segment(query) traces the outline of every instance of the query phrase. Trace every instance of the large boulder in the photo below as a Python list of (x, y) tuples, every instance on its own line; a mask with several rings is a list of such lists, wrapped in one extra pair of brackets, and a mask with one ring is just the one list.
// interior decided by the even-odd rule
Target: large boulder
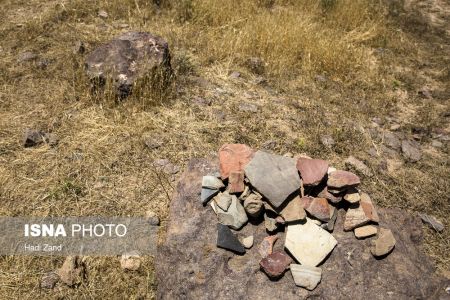
[[(344, 232), (343, 225), (345, 213), (341, 208), (333, 234), (338, 242), (337, 246), (320, 267), (322, 271), (322, 281), (312, 292), (296, 286), (289, 270), (278, 280), (270, 280), (260, 269), (261, 256), (258, 252), (259, 245), (267, 234), (264, 228), (264, 222), (251, 222), (241, 230), (235, 233), (239, 239), (253, 234), (255, 245), (242, 256), (216, 247), (217, 231), (217, 217), (209, 206), (204, 207), (199, 200), (203, 175), (218, 172), (219, 162), (196, 159), (190, 162), (187, 170), (179, 181), (170, 209), (169, 222), (164, 242), (159, 247), (156, 259), (156, 275), (158, 279), (158, 299), (303, 299), (309, 297), (316, 299), (438, 299), (446, 296), (444, 288), (449, 285), (449, 281), (437, 275), (431, 261), (421, 250), (421, 240), (422, 232), (420, 219), (400, 209), (379, 209), (380, 225), (385, 228), (390, 228), (397, 242), (392, 253), (385, 258), (377, 259), (370, 253), (371, 239), (357, 240), (352, 232)], [(279, 234), (279, 240), (275, 243), (274, 251), (282, 250), (285, 240), (284, 234)]]
[(124, 98), (130, 94), (133, 86), (139, 79), (148, 78), (159, 82), (156, 84), (164, 84), (169, 78), (171, 71), (169, 47), (167, 42), (162, 38), (146, 32), (128, 32), (98, 47), (86, 57), (86, 68), (88, 76), (93, 83), (97, 86), (103, 86), (110, 79), (116, 89), (117, 96)]

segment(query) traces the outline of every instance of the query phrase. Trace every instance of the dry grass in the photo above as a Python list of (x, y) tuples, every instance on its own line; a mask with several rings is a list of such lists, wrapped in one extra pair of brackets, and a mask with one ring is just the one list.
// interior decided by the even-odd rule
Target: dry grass
[[(163, 231), (174, 184), (171, 177), (155, 169), (152, 164), (154, 159), (167, 158), (183, 167), (190, 158), (212, 155), (225, 142), (242, 142), (257, 148), (273, 140), (275, 152), (306, 152), (313, 156), (326, 158), (339, 168), (350, 153), (365, 161), (377, 176), (364, 179), (364, 187), (379, 205), (433, 213), (449, 227), (448, 144), (440, 149), (432, 148), (430, 133), (439, 128), (448, 128), (448, 119), (442, 116), (449, 109), (445, 83), (449, 73), (436, 63), (441, 60), (448, 61), (444, 38), (432, 34), (424, 41), (397, 17), (388, 15), (392, 10), (383, 2), (366, 1), (210, 0), (162, 1), (160, 9), (142, 0), (105, 1), (19, 1), (5, 0), (0, 9), (6, 19), (1, 25), (0, 112), (0, 214), (13, 216), (20, 215), (58, 216), (73, 215), (143, 215), (147, 209), (157, 212), (163, 219)], [(167, 38), (171, 49), (176, 77), (173, 85), (166, 91), (139, 83), (132, 98), (119, 103), (109, 94), (91, 95), (83, 67), (83, 55), (73, 54), (71, 47), (77, 39), (85, 42), (89, 51), (102, 42), (128, 30), (150, 31)], [(139, 274), (121, 272), (117, 258), (88, 258), (88, 281), (76, 289), (62, 287), (50, 292), (39, 289), (38, 282), (42, 273), (52, 270), (62, 263), (60, 258), (0, 257), (0, 295), (1, 299), (34, 298), (36, 294), (46, 298), (153, 298), (155, 286), (152, 259), (148, 259)], [(402, 132), (409, 136), (419, 129), (425, 157), (417, 164), (404, 162), (400, 154), (388, 159), (402, 164), (400, 169), (390, 172), (379, 170), (385, 155), (372, 157), (366, 152), (372, 147), (381, 150), (382, 139), (372, 131), (370, 119), (381, 116), (386, 122), (382, 130), (387, 130), (392, 122), (400, 123)], [(427, 231), (425, 247), (442, 272), (449, 269), (449, 237), (448, 230), (440, 235)], [(26, 127), (51, 131), (60, 137), (59, 145), (24, 149), (19, 142)], [(423, 100), (417, 96), (417, 89), (430, 83), (437, 93), (433, 100)], [(264, 60), (264, 69), (256, 75), (247, 64), (251, 56)], [(24, 50), (38, 53), (37, 61), (18, 63), (17, 59)], [(320, 144), (319, 137), (329, 133), (337, 142), (330, 150)], [(259, 106), (258, 114), (242, 111), (238, 107), (244, 101)], [(143, 141), (150, 138), (163, 142), (161, 148), (149, 150)], [(109, 17), (105, 20), (96, 17), (99, 9), (107, 10)], [(268, 85), (255, 84), (254, 79), (260, 75), (267, 79)], [(241, 71), (241, 79), (230, 79), (228, 75), (235, 70)], [(42, 59), (49, 60), (46, 69), (38, 66)], [(211, 105), (199, 105), (199, 98), (211, 101)], [(315, 80), (316, 75), (325, 76), (325, 82)], [(431, 62), (428, 70), (423, 69), (423, 62)], [(388, 50), (378, 53), (379, 47)]]

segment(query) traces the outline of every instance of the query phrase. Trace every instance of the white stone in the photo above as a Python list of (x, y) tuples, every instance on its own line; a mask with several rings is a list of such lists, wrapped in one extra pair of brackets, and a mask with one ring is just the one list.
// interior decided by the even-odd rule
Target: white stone
[(333, 249), (337, 245), (337, 241), (330, 233), (318, 226), (311, 220), (307, 218), (307, 221), (303, 224), (288, 225), (285, 244), (285, 248), (294, 256), (297, 261), (303, 265), (314, 267), (321, 263), (324, 259)]
[(337, 170), (335, 167), (330, 166), (327, 171), (327, 174), (329, 174)]
[(254, 240), (254, 236), (252, 235), (247, 237), (246, 236), (243, 240), (242, 238), (242, 242), (243, 246), (247, 249), (249, 249), (253, 246)]
[(132, 251), (122, 255), (120, 261), (122, 269), (127, 270), (135, 271), (139, 269), (141, 264), (141, 258), (138, 251)]
[(226, 187), (225, 186), (222, 181), (222, 180), (214, 176), (209, 175), (207, 176), (203, 176), (202, 181), (202, 186), (203, 188), (214, 189), (220, 189), (224, 187)]
[(291, 273), (293, 277), (294, 281), (297, 286), (303, 287), (309, 290), (313, 290), (317, 286), (321, 279), (321, 275), (322, 271), (321, 268), (306, 266), (307, 265), (291, 264), (290, 267)]

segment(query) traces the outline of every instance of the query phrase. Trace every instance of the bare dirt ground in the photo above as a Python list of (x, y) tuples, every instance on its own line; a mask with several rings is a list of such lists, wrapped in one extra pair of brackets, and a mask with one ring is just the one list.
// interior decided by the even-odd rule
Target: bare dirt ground
[[(171, 195), (179, 174), (167, 174), (154, 167), (155, 159), (166, 158), (182, 169), (190, 158), (214, 155), (222, 143), (243, 143), (281, 153), (304, 153), (329, 160), (335, 167), (344, 168), (344, 159), (352, 155), (365, 162), (374, 175), (363, 179), (363, 187), (379, 206), (405, 208), (413, 213), (424, 212), (434, 215), (444, 223), (446, 230), (439, 234), (424, 226), (426, 237), (424, 249), (433, 259), (439, 272), (450, 278), (450, 220), (449, 142), (450, 130), (450, 4), (446, 1), (401, 1), (379, 2), (373, 13), (366, 1), (342, 1), (343, 5), (317, 7), (312, 1), (300, 1), (308, 10), (287, 1), (247, 1), (256, 5), (241, 7), (243, 16), (233, 10), (236, 2), (226, 1), (217, 6), (214, 1), (168, 1), (159, 8), (145, 1), (22, 1), (2, 0), (0, 8), (3, 18), (0, 28), (0, 212), (3, 216), (142, 215), (150, 209), (161, 217), (163, 234)], [(130, 30), (150, 31), (162, 36), (169, 41), (176, 77), (170, 95), (149, 104), (146, 99), (131, 99), (117, 103), (106, 97), (92, 97), (83, 69), (84, 54), (72, 53), (75, 41), (84, 41), (88, 52), (118, 34)], [(153, 299), (156, 286), (152, 258), (148, 257), (139, 272), (124, 272), (117, 257), (86, 257), (87, 280), (76, 289), (60, 285), (49, 291), (39, 288), (41, 275), (60, 266), (64, 258), (19, 257), (3, 256), (0, 260), (0, 298), (7, 299), (42, 297), (60, 299), (108, 298)], [(423, 157), (417, 163), (407, 160), (400, 150), (387, 147), (385, 136), (390, 133), (398, 134), (402, 139), (417, 140)], [(55, 133), (59, 139), (57, 146), (22, 147), (21, 139), (26, 128), (35, 128)], [(255, 72), (247, 59), (254, 56), (262, 57), (265, 70)], [(331, 136), (336, 143), (328, 148), (321, 143), (322, 136)], [(36, 53), (36, 58), (22, 61), (21, 55), (26, 52)], [(105, 9), (109, 15), (105, 20), (96, 16), (99, 9)], [(241, 73), (237, 79), (229, 76), (234, 70)]]

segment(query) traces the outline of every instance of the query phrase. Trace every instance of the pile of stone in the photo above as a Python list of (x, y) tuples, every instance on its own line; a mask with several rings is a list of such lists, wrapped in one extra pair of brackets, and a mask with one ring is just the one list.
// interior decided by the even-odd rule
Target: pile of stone
[[(348, 231), (353, 230), (356, 238), (361, 239), (375, 236), (370, 251), (377, 259), (386, 256), (393, 250), (396, 242), (391, 230), (378, 227), (379, 217), (369, 195), (359, 190), (360, 178), (351, 172), (340, 170), (330, 167), (327, 161), (303, 156), (293, 157), (276, 155), (262, 151), (255, 151), (246, 145), (240, 144), (225, 144), (219, 149), (220, 174), (209, 174), (203, 177), (202, 182), (201, 201), (203, 205), (209, 203), (218, 220), (217, 231), (217, 246), (241, 255), (253, 246), (253, 235), (240, 240), (231, 229), (238, 231), (248, 222), (263, 222), (268, 234), (257, 248), (261, 256), (260, 268), (272, 280), (280, 278), (289, 268), (296, 285), (312, 291), (321, 280), (322, 269), (318, 267), (327, 257), (337, 245), (337, 241), (332, 234), (337, 217), (337, 209), (346, 209), (344, 224), (344, 230)], [(279, 232), (285, 232), (284, 251), (273, 251), (273, 245), (280, 238)]]

